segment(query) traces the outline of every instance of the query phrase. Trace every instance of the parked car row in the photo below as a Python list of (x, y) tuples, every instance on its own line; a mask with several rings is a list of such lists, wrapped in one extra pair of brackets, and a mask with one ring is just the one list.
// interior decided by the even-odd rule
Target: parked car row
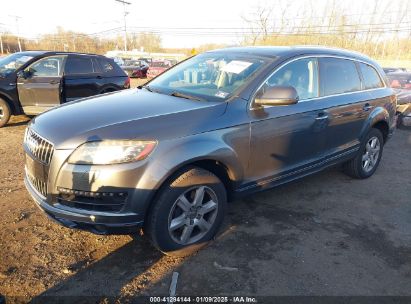
[(177, 61), (169, 60), (154, 60), (151, 58), (140, 58), (136, 60), (132, 59), (126, 59), (124, 60), (120, 58), (115, 58), (123, 70), (132, 78), (153, 78), (159, 75), (177, 63)]
[(146, 78), (147, 76), (147, 72), (149, 68), (149, 64), (146, 62), (142, 60), (125, 60), (123, 65), (120, 67), (130, 76), (128, 77), (137, 78)]
[(399, 114), (398, 117), (398, 127), (411, 127), (411, 72), (408, 72), (404, 69), (399, 69), (393, 72), (387, 73), (387, 77), (390, 85), (394, 90), (397, 96), (397, 110)]
[(0, 59), (0, 127), (4, 126), (8, 121), (11, 115), (36, 115), (41, 113), (61, 104), (78, 99), (129, 88), (130, 80), (123, 70), (111, 59), (98, 55), (62, 52), (29, 51), (16, 53)]

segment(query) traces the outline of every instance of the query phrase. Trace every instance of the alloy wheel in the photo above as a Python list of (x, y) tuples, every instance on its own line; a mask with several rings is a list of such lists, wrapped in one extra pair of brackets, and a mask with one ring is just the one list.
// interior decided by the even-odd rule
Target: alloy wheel
[(365, 147), (365, 150), (363, 155), (362, 156), (362, 166), (364, 171), (368, 173), (369, 172), (373, 170), (378, 161), (380, 153), (380, 142), (378, 138), (379, 137), (373, 136), (368, 141)]
[(189, 189), (179, 196), (174, 203), (169, 215), (168, 226), (169, 235), (175, 242), (182, 245), (186, 245), (194, 243), (201, 239), (212, 227), (216, 219), (218, 210), (218, 201), (217, 196), (213, 190), (206, 186), (196, 186)]

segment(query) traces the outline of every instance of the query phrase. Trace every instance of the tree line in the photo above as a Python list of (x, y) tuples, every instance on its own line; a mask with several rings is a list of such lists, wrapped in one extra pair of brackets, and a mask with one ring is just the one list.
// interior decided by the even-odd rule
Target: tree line
[[(296, 45), (323, 45), (344, 48), (361, 52), (377, 59), (411, 59), (411, 0), (397, 1), (396, 11), (392, 11), (392, 1), (386, 0), (374, 1), (372, 7), (368, 7), (367, 11), (356, 14), (348, 14), (341, 8), (342, 2), (336, 0), (328, 1), (325, 9), (320, 16), (313, 1), (297, 1), (285, 0), (277, 3), (273, 6), (257, 7), (245, 16), (243, 16), (244, 26), (244, 34), (236, 35), (236, 45), (277, 45), (281, 46)], [(65, 30), (59, 27), (55, 33), (41, 35), (35, 39), (20, 38), (22, 50), (35, 50), (72, 51), (103, 54), (110, 50), (122, 50), (124, 43), (122, 34), (112, 35), (103, 32), (97, 35), (91, 35)], [(226, 46), (218, 43), (210, 43), (188, 49), (168, 49), (161, 46), (161, 33), (155, 32), (128, 33), (127, 38), (128, 48), (154, 52), (174, 52), (185, 53), (189, 56), (207, 50)], [(4, 53), (11, 53), (19, 50), (18, 40), (16, 36), (9, 33), (2, 33), (1, 38)]]

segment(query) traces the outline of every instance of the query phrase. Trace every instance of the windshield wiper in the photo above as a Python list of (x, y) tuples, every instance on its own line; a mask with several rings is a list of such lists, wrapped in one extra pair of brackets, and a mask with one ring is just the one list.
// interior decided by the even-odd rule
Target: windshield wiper
[(174, 92), (173, 92), (169, 95), (172, 96), (182, 98), (193, 100), (199, 101), (203, 101), (205, 100), (199, 97), (194, 96), (182, 93), (176, 91)]
[(147, 85), (141, 85), (136, 88), (140, 89), (144, 89), (143, 88), (151, 92), (153, 92), (153, 90)]

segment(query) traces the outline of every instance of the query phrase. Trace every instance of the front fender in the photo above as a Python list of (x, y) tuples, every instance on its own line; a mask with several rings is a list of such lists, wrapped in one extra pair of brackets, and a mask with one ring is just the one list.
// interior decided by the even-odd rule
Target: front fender
[(137, 188), (140, 189), (158, 189), (170, 176), (183, 167), (197, 161), (204, 160), (212, 160), (220, 162), (227, 170), (230, 180), (237, 182), (242, 180), (244, 175), (244, 166), (242, 163), (241, 158), (232, 147), (220, 137), (216, 139), (206, 135), (204, 136), (195, 136), (196, 138), (185, 138), (161, 143), (158, 148), (162, 151), (157, 151), (152, 156), (155, 161), (150, 161), (144, 172), (144, 177), (140, 179)]

